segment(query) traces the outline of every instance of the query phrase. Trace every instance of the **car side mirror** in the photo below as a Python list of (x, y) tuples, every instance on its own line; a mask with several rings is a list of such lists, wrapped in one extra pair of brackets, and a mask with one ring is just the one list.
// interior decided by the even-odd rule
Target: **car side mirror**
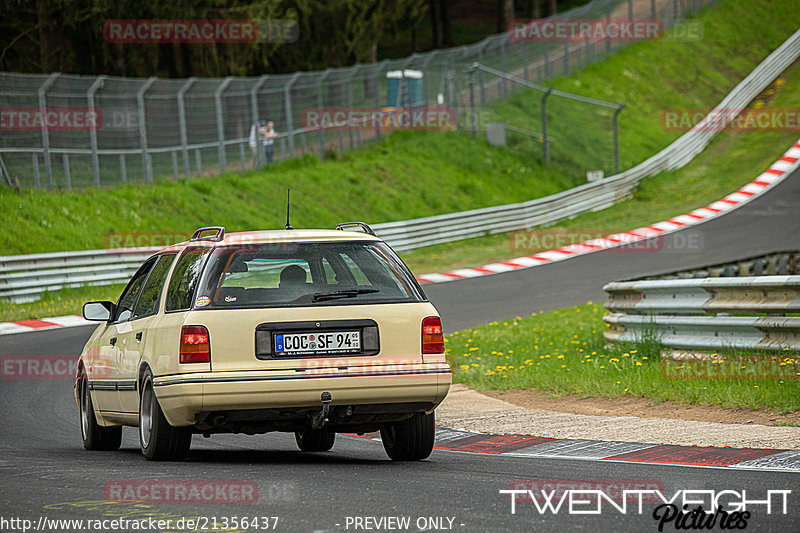
[(95, 301), (93, 302), (88, 302), (84, 304), (82, 314), (85, 319), (91, 321), (109, 321), (113, 315), (115, 305), (109, 301)]

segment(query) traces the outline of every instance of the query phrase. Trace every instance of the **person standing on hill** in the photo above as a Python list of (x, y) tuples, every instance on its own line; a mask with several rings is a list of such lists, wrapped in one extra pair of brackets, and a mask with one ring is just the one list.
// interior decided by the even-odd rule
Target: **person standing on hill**
[(262, 137), (262, 141), (264, 146), (267, 164), (271, 163), (273, 160), (273, 148), (274, 140), (278, 135), (274, 127), (274, 122), (262, 120), (262, 125), (259, 129), (259, 133)]

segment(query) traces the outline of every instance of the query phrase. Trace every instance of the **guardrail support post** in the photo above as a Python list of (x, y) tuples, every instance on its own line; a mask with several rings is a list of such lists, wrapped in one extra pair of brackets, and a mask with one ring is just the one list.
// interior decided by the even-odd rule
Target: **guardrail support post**
[(288, 140), (289, 158), (290, 159), (294, 158), (294, 136), (292, 112), (292, 108), (291, 89), (294, 84), (301, 73), (297, 71), (289, 80), (284, 89), (284, 107)]
[(214, 96), (217, 126), (218, 144), (218, 158), (220, 174), (226, 173), (225, 139), (222, 106), (222, 95), (227, 87), (235, 78), (230, 76), (224, 79), (216, 90)]
[(550, 162), (550, 156), (549, 141), (547, 129), (547, 120), (546, 105), (547, 99), (554, 89), (551, 86), (542, 97), (541, 104), (542, 133), (543, 145), (543, 156), (546, 165)]
[[(95, 125), (89, 129), (92, 163), (94, 185), (99, 188), (100, 184), (99, 167), (97, 133), (97, 116), (95, 113)], [(95, 101), (94, 99), (95, 93), (103, 84), (107, 76), (99, 76), (90, 87), (87, 92), (87, 101), (90, 113), (95, 111)]]
[(621, 104), (615, 111), (613, 117), (613, 134), (615, 165), (615, 173), (620, 173), (620, 159), (619, 140), (619, 136), (618, 117), (620, 113), (624, 108), (626, 104)]
[(188, 138), (186, 122), (185, 107), (185, 95), (194, 83), (196, 79), (195, 77), (189, 77), (181, 87), (177, 94), (178, 116), (182, 151), (182, 155), (184, 170), (184, 174), (187, 178), (190, 173), (190, 169), (188, 149)]
[(46, 118), (46, 92), (55, 81), (60, 73), (52, 73), (38, 89), (39, 112), (41, 119), (41, 130), (42, 136), (43, 156), (45, 167), (45, 171), (48, 189), (53, 189), (52, 171), (52, 167), (50, 159), (49, 135)]
[(137, 100), (139, 127), (140, 142), (142, 159), (142, 165), (143, 175), (146, 182), (151, 182), (153, 178), (149, 164), (147, 149), (148, 148), (147, 141), (146, 116), (144, 100), (145, 94), (158, 78), (151, 76), (137, 92), (136, 96)]

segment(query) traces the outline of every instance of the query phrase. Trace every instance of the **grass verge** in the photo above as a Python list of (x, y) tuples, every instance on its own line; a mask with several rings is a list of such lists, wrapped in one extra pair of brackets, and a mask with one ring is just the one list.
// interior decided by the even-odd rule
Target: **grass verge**
[[(772, 409), (786, 413), (800, 410), (800, 358), (795, 354), (741, 354), (719, 363), (677, 362), (661, 358), (659, 344), (652, 339), (645, 339), (635, 345), (607, 344), (601, 333), (607, 328), (602, 319), (604, 311), (598, 304), (590, 302), (583, 305), (496, 322), (455, 333), (447, 338), (446, 348), (449, 360), (454, 370), (454, 380), (481, 391), (492, 390), (538, 389), (557, 396), (573, 394), (583, 397), (640, 397), (658, 401), (755, 409)], [(703, 379), (710, 376), (719, 376), (727, 379)]]

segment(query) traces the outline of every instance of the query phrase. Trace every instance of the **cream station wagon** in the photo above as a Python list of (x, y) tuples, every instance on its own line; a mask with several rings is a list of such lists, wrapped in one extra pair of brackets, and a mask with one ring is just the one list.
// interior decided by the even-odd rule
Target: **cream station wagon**
[[(434, 410), (449, 392), (452, 374), (445, 357), (441, 320), (412, 274), (391, 248), (362, 223), (346, 223), (333, 230), (278, 230), (226, 234), (223, 227), (199, 228), (188, 241), (165, 248), (146, 260), (133, 276), (117, 302), (88, 302), (83, 307), (84, 318), (100, 322), (80, 356), (75, 388), (84, 447), (90, 450), (112, 450), (120, 447), (122, 426), (137, 426), (142, 453), (150, 460), (183, 460), (189, 452), (192, 434), (294, 432), (298, 447), (304, 451), (327, 451), (333, 447), (336, 434), (380, 431), (385, 450), (392, 460), (422, 460), (431, 454), (434, 435)], [(342, 230), (359, 226), (364, 232)]]

